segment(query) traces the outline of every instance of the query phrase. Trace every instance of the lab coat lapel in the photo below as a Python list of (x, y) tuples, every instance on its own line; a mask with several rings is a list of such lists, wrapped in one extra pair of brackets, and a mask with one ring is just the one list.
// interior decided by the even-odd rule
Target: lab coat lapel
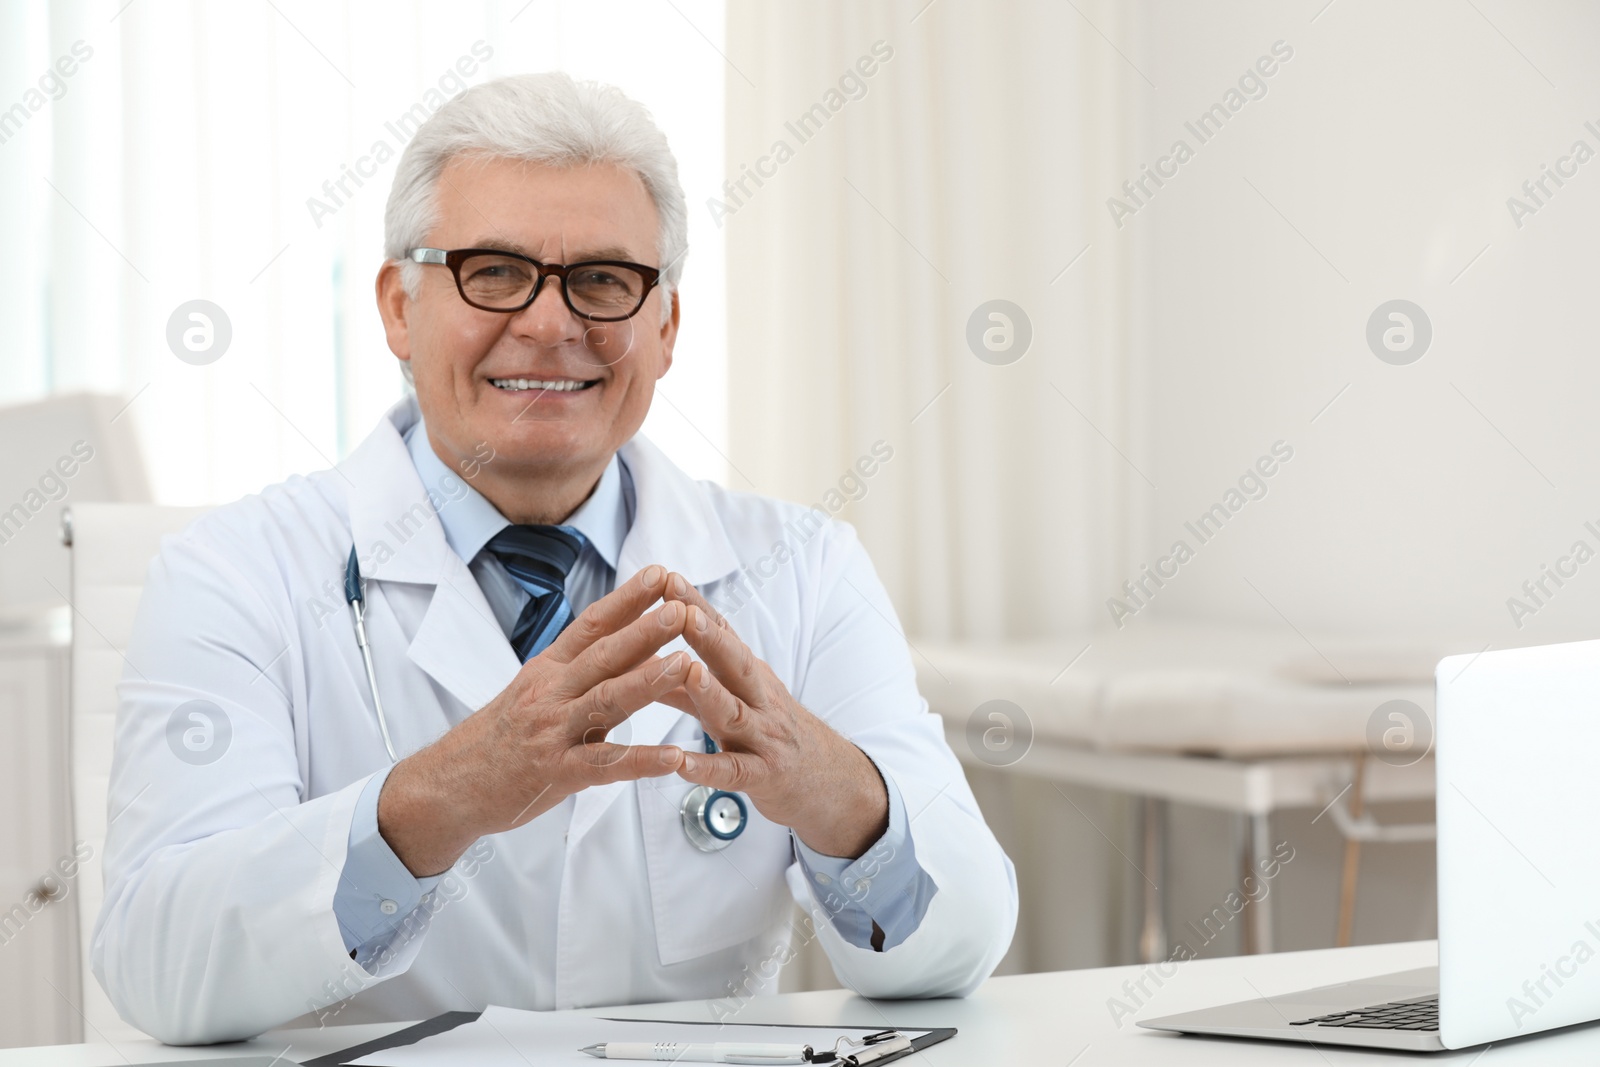
[(408, 648), (408, 657), (473, 712), (486, 705), (509, 685), (522, 665), (496, 619), (473, 574), (446, 544), (434, 593), (416, 636)]
[[(634, 519), (619, 551), (615, 578), (619, 585), (653, 562), (680, 573), (699, 588), (730, 574), (739, 567), (738, 557), (706, 488), (688, 476), (641, 434), (622, 447), (620, 454), (632, 476), (635, 495)], [(626, 733), (614, 730), (615, 739), (630, 744), (659, 744), (683, 717), (682, 713), (664, 704), (652, 704), (630, 716)], [(629, 786), (625, 781), (583, 790), (576, 797), (568, 840), (574, 843)], [(680, 639), (662, 649), (662, 655), (688, 647)]]
[(435, 589), (421, 624), (407, 650), (408, 658), (471, 710), (477, 710), (502, 692), (521, 665), (469, 568), (450, 547), (404, 443), (403, 434), (419, 419), (415, 398), (410, 395), (395, 406), (377, 428), (340, 466), (350, 483), (350, 520), (362, 571), (372, 597), (372, 583), (394, 582), (430, 585)]

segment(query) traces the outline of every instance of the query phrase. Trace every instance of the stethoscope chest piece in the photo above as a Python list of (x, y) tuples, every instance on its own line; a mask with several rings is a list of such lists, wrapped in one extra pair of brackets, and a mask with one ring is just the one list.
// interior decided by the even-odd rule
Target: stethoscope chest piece
[(747, 822), (747, 812), (743, 799), (737, 794), (702, 785), (691, 789), (685, 796), (680, 809), (685, 833), (692, 845), (701, 851), (712, 852), (726, 848), (744, 829)]
[[(685, 834), (691, 844), (700, 851), (713, 852), (726, 848), (742, 833), (748, 822), (748, 812), (745, 801), (739, 794), (702, 785), (693, 788), (685, 795), (680, 806), (680, 814)], [(709, 754), (717, 751), (715, 742), (707, 738), (705, 747)]]

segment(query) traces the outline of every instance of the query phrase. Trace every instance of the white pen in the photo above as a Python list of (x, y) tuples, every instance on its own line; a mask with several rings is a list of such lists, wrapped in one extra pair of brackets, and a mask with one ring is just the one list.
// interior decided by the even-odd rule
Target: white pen
[(810, 1045), (794, 1045), (747, 1043), (607, 1042), (584, 1047), (579, 1050), (597, 1058), (666, 1061), (681, 1061), (745, 1064), (800, 1064), (809, 1062), (812, 1051)]

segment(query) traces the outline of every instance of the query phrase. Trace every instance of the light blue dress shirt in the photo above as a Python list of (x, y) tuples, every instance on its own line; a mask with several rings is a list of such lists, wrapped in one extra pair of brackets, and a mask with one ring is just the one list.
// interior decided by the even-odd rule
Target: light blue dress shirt
[[(802, 871), (841, 937), (856, 947), (886, 949), (901, 943), (918, 927), (937, 886), (916, 862), (903, 801), (892, 779), (883, 775), (889, 802), (889, 829), (867, 852), (855, 860), (820, 854), (792, 836)], [(334, 897), (334, 910), (347, 950), (364, 966), (380, 952), (408, 914), (425, 902), (442, 875), (414, 878), (380, 834), (377, 823), (378, 796), (392, 766), (375, 773), (363, 790), (355, 807), (346, 860)], [(430, 498), (442, 502), (437, 511), (449, 545), (470, 568), (503, 631), (509, 635), (529, 595), (483, 547), (510, 522), (461, 475), (451, 471), (434, 452), (420, 420), (405, 436), (406, 446)], [(618, 554), (634, 517), (635, 499), (631, 477), (620, 457), (614, 455), (589, 499), (565, 522), (582, 533), (587, 541), (564, 586), (574, 616), (614, 589)], [(881, 942), (874, 945), (874, 926), (882, 933)]]

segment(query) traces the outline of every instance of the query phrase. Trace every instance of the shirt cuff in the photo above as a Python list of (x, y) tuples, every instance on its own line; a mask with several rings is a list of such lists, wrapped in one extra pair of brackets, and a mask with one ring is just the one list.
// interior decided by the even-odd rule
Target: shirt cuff
[(861, 948), (874, 948), (872, 941), (874, 924), (884, 933), (880, 951), (895, 947), (916, 931), (938, 887), (917, 862), (903, 800), (892, 778), (878, 768), (888, 795), (889, 814), (887, 831), (860, 857), (855, 860), (821, 854), (793, 835), (796, 853), (805, 876), (817, 900), (826, 909), (836, 930), (847, 942)]
[(358, 961), (382, 948), (409, 914), (425, 901), (442, 876), (414, 877), (379, 832), (377, 814), (379, 795), (392, 766), (375, 773), (361, 792), (354, 811), (345, 863), (334, 895), (333, 908), (346, 947)]

